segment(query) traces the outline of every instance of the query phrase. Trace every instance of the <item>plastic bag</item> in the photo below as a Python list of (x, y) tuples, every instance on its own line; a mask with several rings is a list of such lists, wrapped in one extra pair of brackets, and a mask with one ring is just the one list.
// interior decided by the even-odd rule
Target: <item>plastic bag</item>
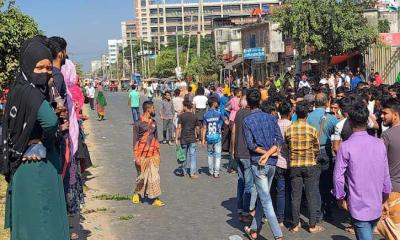
[(184, 151), (180, 145), (178, 144), (176, 147), (176, 154), (178, 163), (182, 163), (186, 161), (186, 155)]

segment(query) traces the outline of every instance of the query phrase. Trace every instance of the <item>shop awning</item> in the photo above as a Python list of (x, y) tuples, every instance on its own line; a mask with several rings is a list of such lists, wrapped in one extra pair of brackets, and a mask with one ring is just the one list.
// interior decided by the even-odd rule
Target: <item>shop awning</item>
[(344, 62), (351, 58), (350, 55), (345, 54), (345, 55), (332, 56), (330, 64), (332, 65), (336, 65)]
[(242, 57), (239, 57), (237, 58), (233, 61), (229, 63), (228, 63), (225, 65), (225, 69), (231, 69), (235, 66), (241, 63), (242, 63), (243, 60)]
[(344, 62), (359, 54), (358, 52), (354, 52), (356, 53), (349, 54), (345, 54), (341, 55), (333, 56), (331, 58), (330, 64), (332, 65), (336, 65)]

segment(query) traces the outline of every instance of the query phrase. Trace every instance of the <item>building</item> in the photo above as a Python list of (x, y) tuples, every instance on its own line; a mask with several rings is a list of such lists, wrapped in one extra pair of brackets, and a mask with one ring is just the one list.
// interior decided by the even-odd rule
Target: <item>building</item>
[(267, 21), (265, 22), (257, 23), (246, 26), (241, 29), (243, 55), (243, 59), (246, 64), (243, 64), (246, 66), (244, 72), (253, 76), (255, 81), (265, 81), (266, 77), (275, 74), (279, 74), (284, 69), (284, 65), (280, 64), (279, 53), (285, 52), (285, 45), (282, 39), (282, 35), (278, 30), (278, 24)]
[(222, 18), (220, 19), (215, 19), (213, 22), (213, 34), (215, 49), (217, 55), (222, 55), (225, 62), (230, 62), (236, 59), (242, 55), (241, 30), (241, 26), (239, 26), (234, 23), (229, 19)]
[(91, 61), (91, 73), (94, 74), (100, 70), (102, 69), (102, 61), (100, 60), (95, 60)]
[(119, 51), (120, 47), (121, 48), (123, 42), (120, 38), (120, 40), (117, 40), (113, 39), (115, 40), (108, 40), (108, 56), (109, 64), (113, 64), (116, 63)]
[(136, 41), (137, 36), (136, 21), (137, 20), (129, 20), (121, 22), (121, 32), (122, 34), (121, 38), (123, 42), (124, 46), (128, 46), (130, 43), (130, 41)]
[(154, 41), (166, 44), (170, 40), (176, 36), (176, 32), (195, 35), (199, 29), (202, 35), (210, 35), (212, 32), (212, 21), (214, 18), (229, 17), (235, 17), (239, 24), (247, 21), (251, 16), (251, 12), (256, 8), (264, 9), (269, 7), (269, 5), (277, 5), (282, 1), (276, 0), (214, 0), (205, 2), (204, 0), (187, 0), (179, 2), (171, 0), (140, 0), (135, 2), (135, 7), (137, 23), (137, 37), (149, 42)]

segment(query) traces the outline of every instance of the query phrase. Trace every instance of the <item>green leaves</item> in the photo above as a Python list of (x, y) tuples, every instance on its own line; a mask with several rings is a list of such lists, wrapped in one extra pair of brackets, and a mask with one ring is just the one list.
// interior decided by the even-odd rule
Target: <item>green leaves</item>
[[(28, 16), (23, 13), (18, 9), (11, 4), (9, 9), (4, 10), (0, 10), (0, 84), (3, 86), (7, 86), (10, 82), (14, 80), (16, 72), (18, 68), (19, 56), (19, 50), (21, 45), (23, 41), (40, 33), (38, 26), (34, 19)], [(6, 1), (0, 0), (0, 9), (5, 3)]]
[[(201, 82), (209, 81), (215, 78), (216, 73), (218, 78), (219, 69), (222, 65), (222, 61), (215, 56), (213, 42), (210, 36), (201, 39), (201, 54), (198, 58), (196, 48), (197, 44), (197, 40), (196, 36), (192, 36), (190, 47), (188, 48), (188, 37), (179, 37), (179, 44), (180, 48), (179, 55), (180, 65), (184, 71), (184, 75), (188, 77), (198, 78)], [(175, 69), (177, 65), (176, 60), (176, 43), (172, 40), (169, 45), (161, 50), (157, 57), (157, 64), (154, 72), (152, 73), (157, 77), (169, 77), (175, 75)], [(187, 67), (186, 65), (187, 51), (189, 51), (189, 61)]]
[(316, 49), (316, 54), (325, 55), (335, 55), (357, 51), (362, 51), (372, 43), (377, 36), (377, 32), (372, 26), (368, 25), (366, 20), (362, 14), (363, 7), (350, 0), (342, 0), (340, 3), (335, 0), (290, 0), (284, 5), (274, 10), (272, 17), (273, 20), (281, 24), (280, 29), (294, 40), (297, 49), (302, 56), (306, 56), (310, 53), (307, 51), (308, 47), (312, 47)]

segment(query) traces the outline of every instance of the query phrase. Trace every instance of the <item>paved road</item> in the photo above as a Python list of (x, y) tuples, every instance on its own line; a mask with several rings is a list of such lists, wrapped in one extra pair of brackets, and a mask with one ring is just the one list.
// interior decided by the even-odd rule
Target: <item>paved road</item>
[[(217, 240), (228, 239), (232, 235), (238, 235), (245, 239), (242, 230), (244, 225), (237, 221), (236, 206), (236, 176), (227, 174), (224, 170), (219, 180), (208, 177), (205, 173), (207, 162), (204, 147), (199, 147), (198, 166), (201, 172), (199, 179), (180, 178), (175, 176), (173, 172), (177, 167), (174, 146), (161, 145), (161, 184), (163, 193), (162, 198), (167, 204), (164, 208), (155, 208), (147, 203), (134, 205), (129, 201), (108, 201), (113, 211), (105, 212), (114, 219), (119, 216), (134, 215), (133, 219), (129, 221), (114, 221), (110, 224), (115, 238), (123, 240), (131, 239), (138, 240), (144, 239), (155, 240), (170, 239)], [(126, 93), (106, 93), (108, 102), (107, 111), (107, 120), (102, 122), (95, 121), (95, 112), (90, 112), (91, 120), (91, 127), (90, 139), (95, 142), (92, 153), (96, 164), (98, 173), (95, 180), (97, 185), (101, 187), (100, 193), (131, 195), (136, 174), (132, 158), (132, 132), (130, 111), (127, 107)], [(315, 235), (310, 235), (304, 230), (295, 235), (284, 229), (285, 239), (331, 239), (340, 240), (355, 239), (354, 236), (346, 234), (342, 229), (343, 225), (337, 222), (336, 226), (324, 223), (328, 231)], [(267, 239), (273, 239), (270, 232), (268, 225), (264, 225), (260, 235)], [(160, 101), (156, 101), (157, 108)], [(159, 125), (160, 133), (163, 131)]]

